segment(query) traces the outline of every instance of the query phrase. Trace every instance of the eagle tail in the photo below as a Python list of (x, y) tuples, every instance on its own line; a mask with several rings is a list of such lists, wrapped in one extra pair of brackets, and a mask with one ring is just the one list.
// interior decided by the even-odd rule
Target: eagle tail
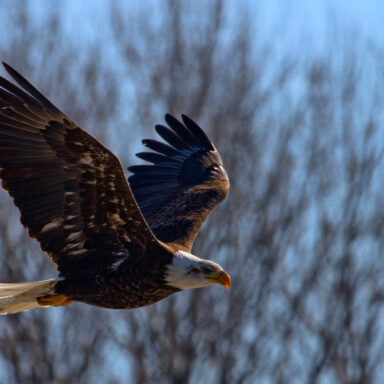
[(49, 297), (53, 297), (50, 295), (55, 295), (55, 287), (58, 279), (51, 279), (42, 281), (19, 283), (12, 283), (6, 284), (0, 283), (0, 315), (15, 313), (32, 309), (45, 307), (50, 305), (42, 305), (40, 298)]

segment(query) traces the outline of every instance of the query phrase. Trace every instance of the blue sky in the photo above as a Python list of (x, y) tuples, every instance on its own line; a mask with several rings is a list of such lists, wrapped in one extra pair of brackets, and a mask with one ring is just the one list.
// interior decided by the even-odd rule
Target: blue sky
[[(242, 4), (247, 4), (251, 11), (251, 17), (255, 17), (258, 22), (258, 31), (260, 38), (266, 42), (273, 36), (275, 41), (269, 41), (279, 49), (289, 49), (293, 47), (311, 54), (318, 54), (325, 50), (329, 44), (335, 43), (335, 35), (342, 35), (347, 38), (369, 40), (381, 46), (384, 42), (384, 27), (382, 22), (384, 15), (384, 2), (379, 0), (271, 0), (261, 1), (243, 0)], [(68, 32), (78, 38), (88, 40), (99, 39), (104, 30), (105, 21), (108, 16), (107, 11), (109, 2), (105, 0), (68, 0), (61, 3)], [(136, 7), (143, 7), (148, 9), (148, 16), (153, 15), (161, 2), (153, 0), (127, 1), (115, 1), (131, 8), (133, 12)], [(35, 0), (34, 5), (39, 8), (39, 12), (44, 12), (46, 1)], [(238, 1), (225, 1), (233, 7), (238, 7)]]
[[(380, 0), (246, 0), (239, 1), (231, 0), (223, 1), (231, 7), (238, 7), (245, 4), (250, 9), (249, 16), (257, 20), (257, 32), (261, 40), (268, 43), (277, 49), (282, 50), (295, 48), (302, 53), (311, 55), (321, 53), (331, 44), (337, 43), (336, 34), (352, 41), (361, 39), (370, 41), (380, 46), (384, 46), (384, 27), (382, 22), (384, 15), (384, 2)], [(83, 42), (103, 41), (104, 36), (108, 31), (107, 21), (109, 21), (108, 6), (113, 1), (103, 0), (57, 0), (50, 2), (43, 0), (31, 0), (32, 9), (36, 12), (36, 21), (46, 12), (47, 4), (52, 7), (60, 6), (68, 35), (75, 42)], [(130, 7), (134, 14), (136, 8), (144, 8), (149, 17), (156, 17), (161, 6), (161, 1), (151, 0), (132, 0), (128, 1), (116, 0), (113, 2), (125, 7)], [(13, 7), (25, 6), (26, 2), (21, 0), (0, 0)], [(192, 4), (198, 2), (191, 0), (183, 0)], [(6, 13), (2, 15), (0, 10), (0, 17), (10, 17)]]

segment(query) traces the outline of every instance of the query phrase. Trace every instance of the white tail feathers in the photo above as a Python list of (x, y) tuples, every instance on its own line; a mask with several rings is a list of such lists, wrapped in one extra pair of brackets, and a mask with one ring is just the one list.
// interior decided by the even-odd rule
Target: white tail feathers
[(0, 315), (5, 314), (9, 314), (44, 307), (46, 306), (39, 305), (36, 299), (43, 296), (50, 295), (55, 293), (55, 287), (57, 279), (49, 280), (33, 282), (21, 283), (0, 284)]

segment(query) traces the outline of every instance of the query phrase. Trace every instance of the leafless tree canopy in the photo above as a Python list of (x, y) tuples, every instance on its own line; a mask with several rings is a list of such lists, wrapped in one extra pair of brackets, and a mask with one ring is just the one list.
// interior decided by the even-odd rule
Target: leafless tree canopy
[[(111, 146), (128, 166), (142, 136), (154, 136), (150, 128), (162, 119), (165, 112), (190, 115), (206, 129), (220, 151), (231, 180), (230, 197), (214, 212), (199, 236), (193, 253), (219, 262), (231, 273), (233, 284), (229, 293), (218, 287), (185, 292), (145, 309), (126, 311), (110, 311), (76, 304), (0, 318), (0, 382), (13, 383), (250, 383), (379, 383), (384, 373), (384, 328), (383, 324), (384, 276), (384, 218), (383, 179), (384, 167), (383, 76), (381, 52), (368, 43), (357, 46), (348, 39), (337, 47), (330, 46), (327, 55), (303, 60), (297, 52), (281, 56), (258, 40), (257, 26), (247, 5), (235, 7), (229, 2), (177, 1), (140, 3), (111, 2), (98, 39), (79, 42), (64, 27), (62, 9), (53, 6), (42, 13), (26, 1), (21, 8), (9, 1), (1, 1), (0, 19), (6, 22), (5, 34), (0, 38), (0, 57), (19, 70), (76, 121)], [(0, 193), (0, 282), (14, 282), (47, 278), (55, 274), (54, 268), (18, 222), (18, 214), (6, 193)]]

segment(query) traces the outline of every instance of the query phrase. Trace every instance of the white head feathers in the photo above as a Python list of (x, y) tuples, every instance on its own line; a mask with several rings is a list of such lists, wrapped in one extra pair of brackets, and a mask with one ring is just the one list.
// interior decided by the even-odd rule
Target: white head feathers
[(181, 290), (196, 288), (202, 287), (217, 283), (224, 285), (229, 288), (230, 284), (230, 280), (229, 276), (217, 263), (199, 258), (187, 252), (182, 251), (178, 251), (174, 257), (171, 264), (169, 264), (166, 274), (165, 279), (169, 285), (177, 288)]

